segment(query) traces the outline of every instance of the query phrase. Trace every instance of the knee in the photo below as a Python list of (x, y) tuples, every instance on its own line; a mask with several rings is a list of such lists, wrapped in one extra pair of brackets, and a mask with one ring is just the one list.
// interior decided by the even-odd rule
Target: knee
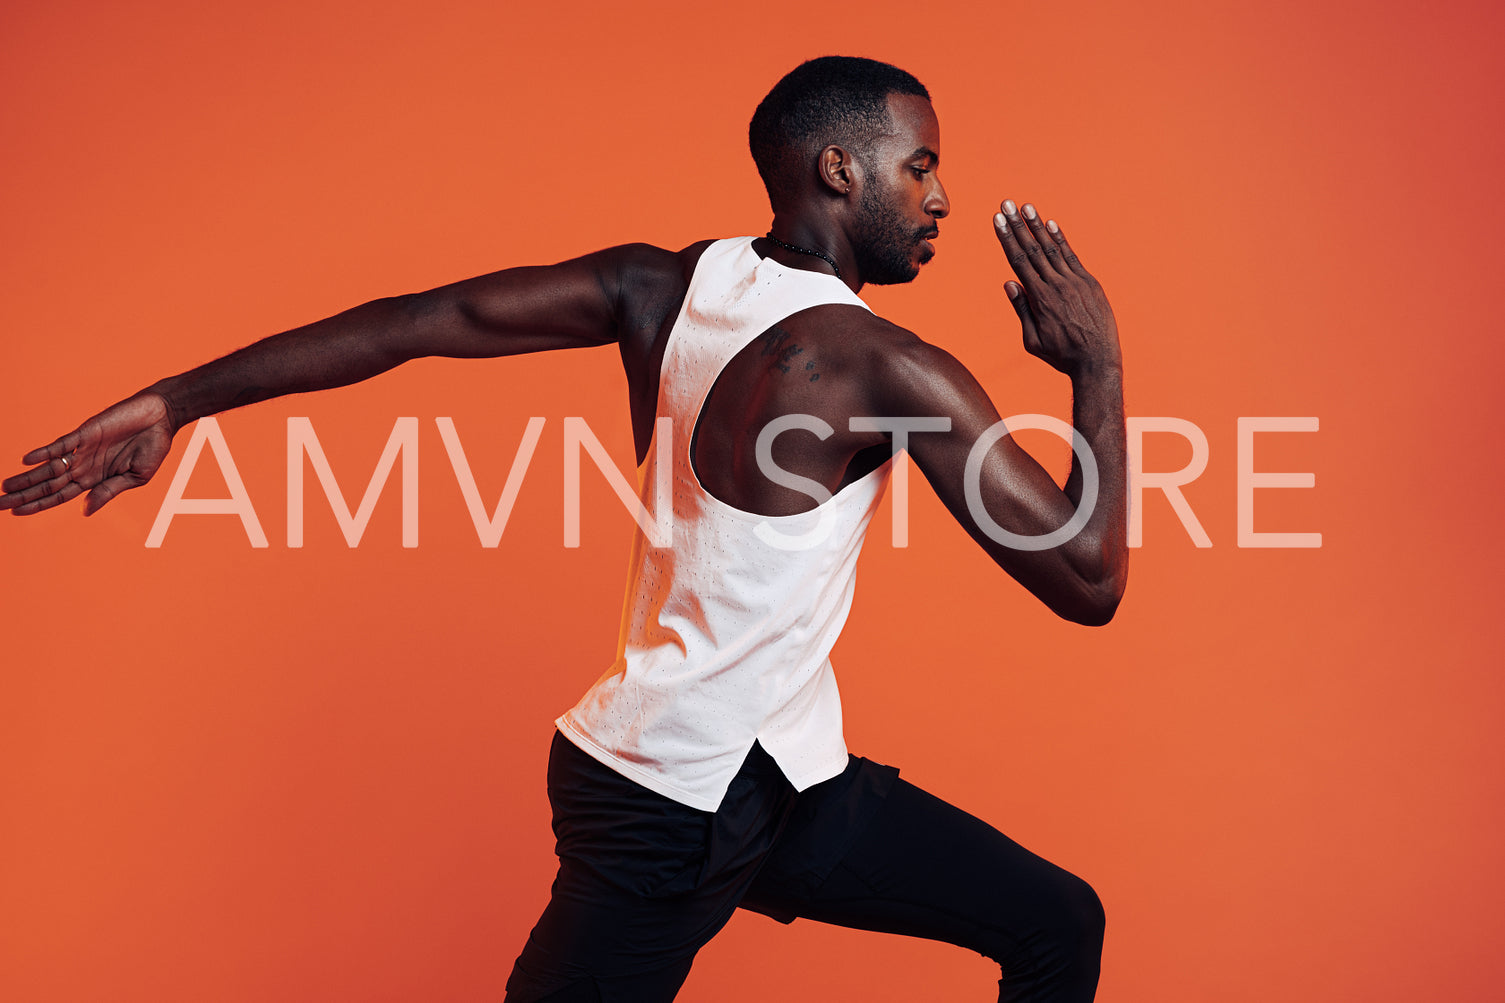
[(1009, 994), (1032, 999), (1031, 993), (1057, 993), (1061, 999), (1092, 999), (1100, 970), (1106, 917), (1100, 898), (1090, 884), (1066, 871), (1058, 871), (1046, 887), (1039, 888), (1029, 907), (1030, 919), (1016, 928), (995, 957), (1003, 971), (1002, 984)]
[(1061, 939), (1070, 945), (1072, 953), (1082, 958), (1090, 957), (1094, 965), (1100, 960), (1104, 939), (1106, 917), (1100, 898), (1089, 883), (1068, 873), (1061, 899), (1061, 917), (1058, 921)]
[(1058, 985), (1068, 991), (1065, 998), (1092, 999), (1100, 972), (1105, 928), (1105, 912), (1099, 896), (1085, 880), (1063, 871), (1057, 892), (1054, 909), (1049, 911), (1041, 927), (1041, 937), (1033, 952), (1044, 984)]

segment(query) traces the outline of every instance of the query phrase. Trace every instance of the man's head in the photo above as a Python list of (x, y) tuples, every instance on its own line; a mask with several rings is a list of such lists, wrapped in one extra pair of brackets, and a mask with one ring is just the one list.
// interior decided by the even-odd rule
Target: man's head
[(905, 71), (883, 62), (857, 57), (829, 56), (806, 61), (781, 79), (757, 107), (749, 127), (750, 150), (776, 213), (787, 200), (802, 193), (804, 177), (820, 150), (829, 145), (845, 146), (860, 156), (870, 150), (872, 140), (890, 128), (887, 100), (890, 94), (912, 95), (929, 100), (929, 93), (917, 79)]
[[(937, 233), (936, 222), (950, 209), (935, 173), (939, 157), (939, 129), (925, 87), (909, 73), (879, 61), (849, 57), (823, 57), (802, 64), (777, 83), (755, 111), (749, 130), (750, 147), (777, 218), (797, 219), (833, 237), (829, 225), (844, 233), (863, 282), (885, 284), (910, 281), (934, 252), (924, 239)], [(834, 240), (826, 248), (837, 253)]]

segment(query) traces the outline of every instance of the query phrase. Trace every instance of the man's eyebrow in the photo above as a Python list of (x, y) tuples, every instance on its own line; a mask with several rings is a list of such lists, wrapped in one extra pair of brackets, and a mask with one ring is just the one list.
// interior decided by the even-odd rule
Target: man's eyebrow
[(940, 159), (939, 154), (927, 147), (922, 146), (915, 149), (911, 154), (909, 159), (929, 158), (934, 165), (938, 166)]

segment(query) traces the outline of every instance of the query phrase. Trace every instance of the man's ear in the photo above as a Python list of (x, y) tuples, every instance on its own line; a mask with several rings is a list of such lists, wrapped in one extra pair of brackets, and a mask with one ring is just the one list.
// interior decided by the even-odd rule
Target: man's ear
[(849, 195), (858, 178), (858, 173), (855, 161), (850, 152), (841, 146), (832, 145), (824, 148), (820, 153), (817, 166), (820, 179), (824, 186), (833, 193), (842, 196)]

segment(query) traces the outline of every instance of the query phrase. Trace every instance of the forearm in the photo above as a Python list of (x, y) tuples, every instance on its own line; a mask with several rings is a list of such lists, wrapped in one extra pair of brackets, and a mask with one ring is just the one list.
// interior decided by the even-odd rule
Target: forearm
[(415, 356), (407, 333), (414, 321), (402, 298), (375, 300), (318, 322), (260, 340), (229, 355), (149, 386), (145, 392), (157, 393), (167, 402), (174, 431), (198, 418), (279, 396), (344, 386), (373, 377)]
[[(1025, 348), (1072, 378), (1074, 426), (1090, 450), (1098, 476), (1091, 512), (1080, 532), (1059, 548), (1062, 592), (1051, 598), (1036, 590), (1059, 614), (1086, 623), (1106, 623), (1113, 615), (1123, 591), (1127, 572), (1126, 519), (1126, 451), (1122, 385), (1122, 359), (1114, 315), (1100, 284), (1081, 263), (1060, 228), (1026, 203), (1021, 214), (1012, 200), (1005, 200), (994, 218), (995, 232), (1019, 281), (1004, 284), (1021, 321)], [(1085, 483), (1081, 459), (1074, 456), (1071, 474), (1061, 492), (1065, 501), (1080, 510)]]
[[(1127, 458), (1121, 358), (1116, 355), (1081, 367), (1072, 378), (1074, 427), (1084, 438), (1096, 467), (1097, 488), (1091, 516), (1082, 530), (1067, 548), (1067, 556), (1083, 586), (1094, 590), (1098, 602), (1114, 607), (1123, 593), (1127, 575)], [(1081, 458), (1074, 451), (1071, 471), (1062, 491), (1075, 507), (1082, 504), (1085, 480)]]

